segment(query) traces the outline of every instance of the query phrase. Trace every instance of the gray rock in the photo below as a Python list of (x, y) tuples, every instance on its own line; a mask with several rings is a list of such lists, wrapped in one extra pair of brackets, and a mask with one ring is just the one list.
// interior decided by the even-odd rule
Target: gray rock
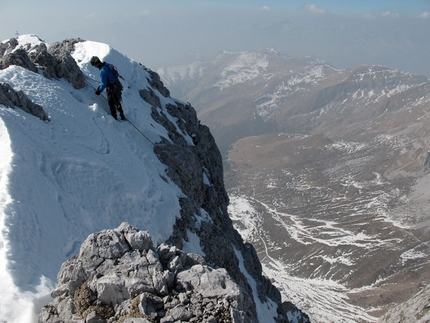
[(240, 298), (241, 292), (238, 286), (229, 276), (226, 270), (222, 268), (216, 269), (207, 266), (199, 265), (195, 265), (188, 270), (185, 270), (177, 274), (177, 283), (185, 287), (185, 291), (189, 289), (196, 291), (204, 297), (228, 297), (232, 299), (239, 300)]
[[(250, 304), (244, 301), (240, 288), (223, 268), (214, 269), (207, 265), (194, 264), (186, 270), (184, 266), (188, 259), (200, 259), (194, 255), (188, 255), (176, 247), (164, 244), (154, 249), (149, 235), (123, 222), (116, 230), (106, 230), (90, 235), (82, 244), (80, 254), (64, 263), (59, 273), (57, 287), (52, 293), (53, 301), (42, 309), (39, 320), (50, 323), (68, 319), (81, 320), (85, 318), (86, 322), (114, 322), (121, 319), (143, 320), (147, 318), (152, 321), (168, 322), (187, 321), (195, 317), (208, 317), (202, 322), (246, 322), (232, 320), (232, 308), (246, 319)], [(138, 237), (144, 237), (144, 242), (138, 243)], [(160, 295), (166, 295), (163, 299)]]
[(79, 89), (85, 87), (85, 82), (84, 75), (71, 55), (74, 49), (74, 44), (84, 40), (78, 39), (67, 39), (62, 42), (57, 42), (52, 44), (48, 47), (44, 42), (36, 45), (26, 44), (17, 49), (16, 48), (18, 44), (16, 39), (10, 39), (7, 43), (1, 44), (0, 51), (0, 69), (4, 69), (12, 65), (20, 66), (36, 73), (41, 69), (45, 77), (50, 78), (63, 78), (72, 84), (75, 88)]
[(106, 231), (90, 235), (83, 243), (81, 247), (79, 257), (86, 260), (82, 263), (86, 271), (96, 271), (99, 266), (106, 260), (120, 258), (130, 249), (123, 236), (112, 230), (106, 230)]
[(55, 77), (60, 78), (64, 78), (76, 88), (79, 89), (85, 87), (85, 79), (83, 74), (76, 62), (71, 55), (74, 50), (74, 44), (75, 44), (84, 40), (77, 38), (79, 39), (67, 39), (61, 42), (54, 43), (49, 46), (48, 53), (54, 57), (57, 63), (54, 65)]
[(169, 316), (173, 318), (174, 321), (187, 321), (191, 318), (192, 318), (194, 314), (192, 310), (188, 307), (182, 305), (178, 305), (169, 311)]
[(86, 323), (102, 323), (106, 322), (95, 312), (97, 311), (91, 311), (87, 316), (85, 320)]
[[(82, 244), (79, 256), (71, 259), (62, 266), (56, 289), (53, 293), (54, 299), (40, 314), (53, 313), (49, 318), (66, 317), (87, 314), (94, 310), (109, 323), (124, 319), (141, 318), (164, 322), (196, 321), (201, 322), (211, 322), (258, 323), (255, 295), (250, 283), (255, 284), (261, 301), (269, 299), (278, 305), (278, 314), (274, 322), (289, 322), (285, 308), (281, 303), (280, 293), (262, 274), (261, 264), (252, 245), (244, 243), (240, 235), (233, 227), (227, 209), (229, 201), (223, 182), (223, 167), (220, 153), (208, 127), (201, 125), (192, 106), (178, 102), (162, 106), (162, 96), (169, 96), (155, 72), (148, 71), (148, 87), (140, 91), (142, 99), (152, 105), (152, 119), (167, 130), (169, 138), (162, 138), (162, 142), (154, 146), (154, 152), (167, 167), (166, 176), (179, 187), (183, 194), (180, 199), (181, 213), (174, 226), (173, 232), (167, 241), (155, 248), (149, 235), (126, 223), (113, 230), (106, 230), (90, 235)], [(184, 243), (189, 241), (190, 233), (199, 237), (201, 249), (205, 255), (188, 254), (182, 251)], [(75, 305), (66, 308), (62, 311), (62, 304)]]
[(49, 120), (49, 118), (41, 106), (34, 103), (26, 96), (24, 92), (20, 91), (15, 91), (10, 85), (6, 83), (2, 83), (0, 86), (0, 103), (10, 108), (14, 108), (16, 107), (20, 108), (24, 111), (33, 115), (44, 121)]
[(11, 38), (8, 42), (2, 43), (0, 43), (0, 57), (4, 57), (3, 56), (8, 54), (16, 48), (17, 45), (18, 47), (18, 42), (16, 38)]
[(161, 108), (161, 102), (159, 98), (154, 92), (152, 89), (143, 89), (138, 92), (143, 100), (152, 106), (155, 107)]
[(12, 65), (20, 66), (29, 70), (33, 72), (37, 72), (37, 68), (35, 64), (31, 61), (27, 53), (27, 51), (22, 48), (19, 48), (12, 52), (6, 53), (6, 55), (1, 58), (0, 61), (0, 69), (5, 69)]
[(150, 235), (145, 231), (140, 231), (133, 226), (127, 223), (123, 223), (115, 230), (123, 235), (126, 240), (132, 249), (136, 249), (140, 251), (147, 250), (153, 248), (153, 244)]
[(202, 256), (198, 254), (189, 253), (191, 254), (187, 254), (187, 257), (185, 263), (185, 267), (188, 268), (193, 266), (197, 264), (204, 265), (206, 265), (206, 262), (203, 256)]
[(146, 319), (142, 318), (128, 318), (124, 320), (123, 323), (152, 323)]
[(143, 67), (148, 73), (150, 77), (149, 76), (148, 81), (152, 88), (153, 88), (159, 91), (160, 94), (165, 97), (169, 97), (170, 95), (170, 91), (166, 88), (161, 80), (159, 75), (155, 72), (148, 68), (144, 66)]
[(98, 278), (95, 275), (89, 284), (89, 288), (94, 291), (97, 295), (99, 301), (104, 304), (110, 305), (114, 307), (120, 304), (125, 300), (129, 299), (130, 295), (125, 285), (126, 284), (124, 278), (119, 276), (115, 274), (109, 274)]

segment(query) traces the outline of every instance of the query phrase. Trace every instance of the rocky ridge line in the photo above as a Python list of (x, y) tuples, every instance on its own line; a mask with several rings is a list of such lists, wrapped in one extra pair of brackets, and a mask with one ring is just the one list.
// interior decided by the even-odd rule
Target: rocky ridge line
[(221, 322), (246, 322), (244, 314), (252, 305), (229, 275), (226, 270), (221, 268), (215, 269), (207, 265), (203, 257), (197, 254), (188, 254), (175, 247), (163, 244), (154, 249), (151, 238), (147, 232), (141, 231), (127, 223), (123, 223), (117, 229), (104, 231), (90, 235), (82, 244), (79, 255), (64, 263), (58, 275), (58, 286), (52, 293), (54, 300), (42, 309), (39, 319), (39, 323), (68, 322), (132, 322), (128, 319), (133, 318), (133, 322), (206, 322), (210, 323)]
[[(261, 264), (252, 245), (244, 242), (233, 226), (227, 211), (229, 200), (224, 186), (221, 156), (214, 139), (207, 126), (201, 125), (193, 106), (176, 101), (175, 104), (161, 105), (161, 97), (169, 97), (170, 93), (160, 80), (158, 74), (142, 66), (148, 75), (148, 86), (138, 91), (142, 99), (152, 107), (152, 118), (166, 129), (169, 137), (154, 145), (154, 151), (162, 162), (168, 166), (165, 180), (174, 182), (182, 191), (184, 196), (180, 198), (181, 214), (174, 227), (174, 232), (165, 243), (166, 247), (159, 246), (154, 252), (153, 246), (135, 248), (128, 238), (120, 243), (108, 242), (122, 239), (115, 233), (91, 235), (88, 239), (96, 242), (91, 246), (83, 245), (80, 256), (84, 256), (82, 250), (90, 250), (90, 260), (97, 262), (85, 270), (91, 264), (74, 257), (64, 264), (58, 278), (58, 285), (52, 294), (54, 301), (44, 309), (39, 320), (49, 322), (113, 322), (122, 317), (133, 314), (141, 301), (136, 300), (136, 296), (146, 293), (153, 293), (149, 298), (154, 311), (138, 310), (146, 316), (146, 320), (169, 322), (167, 317), (172, 317), (174, 321), (193, 322), (200, 312), (185, 299), (184, 310), (189, 316), (174, 316), (166, 306), (159, 309), (158, 297), (176, 297), (177, 292), (190, 298), (196, 288), (192, 282), (176, 285), (182, 267), (195, 270), (196, 281), (201, 282), (203, 276), (214, 278), (214, 284), (210, 290), (217, 290), (211, 301), (216, 307), (219, 302), (232, 299), (232, 303), (221, 305), (221, 313), (213, 312), (205, 318), (211, 322), (238, 322), (257, 323), (258, 319), (256, 300), (266, 305), (272, 304), (276, 322), (308, 322), (308, 318), (291, 303), (282, 303), (280, 292), (272, 284), (270, 280), (263, 276)], [(0, 47), (0, 68), (5, 68), (7, 62), (12, 62), (49, 78), (65, 77), (76, 88), (80, 88), (80, 80), (83, 75), (76, 63), (69, 60), (74, 49), (74, 44), (82, 40), (72, 39), (48, 46), (43, 44), (33, 47), (29, 45), (15, 50), (13, 39), (7, 46)], [(145, 287), (145, 281), (135, 276), (129, 281), (133, 266), (115, 267), (125, 261), (123, 257), (138, 257), (138, 253), (158, 257), (161, 263), (144, 262), (144, 269), (153, 264), (168, 276), (159, 275), (157, 270), (152, 270), (151, 287)], [(180, 250), (189, 239), (189, 233), (199, 237), (204, 256), (185, 256), (179, 251), (174, 252), (181, 260), (178, 268), (160, 259), (165, 249)], [(192, 266), (182, 263), (189, 258), (197, 258), (197, 263)], [(58, 61), (71, 68), (53, 68)], [(231, 285), (228, 297), (221, 291)], [(144, 234), (136, 233), (142, 241), (148, 240)], [(168, 115), (177, 118), (174, 125)], [(194, 141), (192, 145), (186, 139), (187, 135)], [(162, 266), (173, 266), (171, 271)], [(169, 279), (176, 277), (173, 284)], [(53, 54), (57, 59), (49, 59)], [(91, 255), (93, 249), (98, 251)], [(238, 290), (240, 296), (235, 296)]]
[[(82, 89), (85, 85), (84, 75), (71, 55), (74, 44), (84, 40), (78, 39), (67, 39), (62, 42), (55, 42), (48, 47), (44, 42), (37, 45), (26, 44), (18, 47), (18, 41), (15, 37), (8, 41), (0, 44), (0, 70), (5, 69), (12, 65), (19, 66), (36, 73), (40, 70), (43, 75), (50, 79), (58, 79), (63, 78), (73, 85), (75, 89)], [(8, 84), (4, 83), (0, 88), (0, 103), (10, 108), (17, 107), (45, 121), (50, 119), (41, 106), (34, 103), (21, 91), (16, 91)]]
[(35, 116), (44, 121), (49, 120), (49, 117), (45, 112), (41, 106), (32, 102), (25, 94), (23, 91), (15, 91), (9, 84), (5, 83), (0, 83), (0, 104), (2, 104), (9, 108), (19, 107), (24, 111)]
[[(152, 72), (149, 83), (153, 87), (139, 90), (141, 98), (152, 106), (152, 118), (168, 130), (169, 138), (162, 138), (162, 142), (154, 147), (154, 151), (162, 162), (168, 166), (167, 175), (184, 193), (184, 197), (180, 199), (181, 215), (174, 227), (174, 232), (166, 243), (182, 249), (184, 241), (189, 241), (188, 232), (194, 233), (199, 236), (201, 246), (205, 253), (205, 261), (215, 268), (225, 268), (247, 297), (253, 298), (253, 293), (248, 279), (239, 268), (239, 260), (236, 255), (237, 250), (243, 257), (245, 269), (255, 282), (257, 286), (258, 297), (264, 302), (269, 299), (278, 304), (278, 322), (289, 322), (288, 315), (298, 316), (297, 322), (308, 322), (308, 316), (301, 312), (292, 304), (288, 302), (282, 303), (281, 293), (262, 272), (262, 267), (254, 248), (250, 243), (245, 243), (239, 233), (234, 229), (227, 210), (229, 199), (224, 186), (224, 173), (221, 155), (214, 138), (207, 126), (201, 124), (197, 117), (196, 111), (189, 103), (185, 104), (178, 102), (174, 105), (168, 104), (163, 110), (157, 92), (164, 96), (168, 95), (168, 91), (156, 73)], [(255, 305), (250, 307), (246, 323), (257, 322), (257, 315)], [(194, 145), (190, 145), (184, 138), (184, 134), (188, 134), (193, 140)], [(169, 120), (166, 113), (176, 118), (176, 125)], [(201, 221), (208, 217), (207, 221)]]

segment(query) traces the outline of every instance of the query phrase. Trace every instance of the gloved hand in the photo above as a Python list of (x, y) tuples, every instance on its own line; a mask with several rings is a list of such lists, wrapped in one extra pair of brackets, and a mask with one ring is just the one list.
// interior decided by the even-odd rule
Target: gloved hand
[(100, 95), (101, 93), (101, 92), (98, 88), (95, 92), (96, 95)]

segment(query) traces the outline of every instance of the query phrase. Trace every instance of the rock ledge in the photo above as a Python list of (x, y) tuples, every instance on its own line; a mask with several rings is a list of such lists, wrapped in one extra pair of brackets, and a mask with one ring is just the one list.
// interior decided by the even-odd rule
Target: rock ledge
[(133, 322), (137, 323), (154, 322), (166, 323), (171, 322), (244, 322), (245, 313), (252, 304), (247, 301), (239, 287), (224, 269), (215, 269), (207, 265), (203, 257), (197, 254), (187, 254), (175, 247), (163, 244), (154, 249), (151, 238), (147, 232), (141, 231), (127, 223), (124, 223), (114, 230), (105, 230), (91, 235), (82, 243), (79, 255), (72, 258), (64, 263), (58, 275), (58, 283), (56, 288), (51, 294), (53, 301), (44, 307), (39, 317), (39, 323), (78, 322), (98, 323), (105, 322)]

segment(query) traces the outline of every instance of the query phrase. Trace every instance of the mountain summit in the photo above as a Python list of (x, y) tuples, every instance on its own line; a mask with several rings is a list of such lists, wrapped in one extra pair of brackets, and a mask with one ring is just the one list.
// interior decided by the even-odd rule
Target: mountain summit
[[(49, 45), (35, 35), (23, 35), (0, 43), (0, 206), (0, 248), (2, 290), (0, 294), (0, 317), (2, 322), (33, 322), (42, 305), (51, 301), (49, 296), (57, 281), (56, 277), (62, 263), (72, 256), (69, 265), (79, 257), (95, 251), (91, 242), (123, 235), (128, 239), (119, 238), (121, 243), (98, 244), (97, 258), (110, 251), (107, 245), (152, 254), (158, 253), (162, 265), (166, 265), (161, 256), (174, 247), (187, 268), (207, 268), (202, 272), (225, 269), (227, 286), (238, 286), (242, 307), (236, 306), (234, 322), (271, 322), (308, 321), (292, 304), (282, 304), (280, 293), (262, 274), (262, 268), (252, 245), (245, 243), (233, 227), (227, 211), (229, 199), (224, 188), (221, 156), (208, 127), (201, 125), (192, 106), (172, 97), (156, 73), (105, 44), (79, 39), (69, 39)], [(111, 117), (106, 99), (95, 95), (95, 89), (99, 83), (98, 71), (88, 63), (93, 55), (116, 66), (123, 79), (123, 108), (128, 121), (118, 122)], [(73, 297), (76, 290), (87, 291), (91, 283), (66, 290), (59, 285), (52, 296), (59, 296), (59, 289)], [(98, 264), (89, 276), (100, 279), (101, 270)], [(177, 274), (180, 270), (178, 262), (170, 267), (171, 276)], [(169, 290), (161, 289), (158, 296), (168, 295)], [(192, 267), (187, 259), (199, 259)], [(106, 295), (94, 287), (99, 296)], [(103, 298), (98, 298), (97, 304), (103, 304)], [(63, 270), (60, 279), (64, 283)], [(107, 311), (106, 317), (114, 314)]]

